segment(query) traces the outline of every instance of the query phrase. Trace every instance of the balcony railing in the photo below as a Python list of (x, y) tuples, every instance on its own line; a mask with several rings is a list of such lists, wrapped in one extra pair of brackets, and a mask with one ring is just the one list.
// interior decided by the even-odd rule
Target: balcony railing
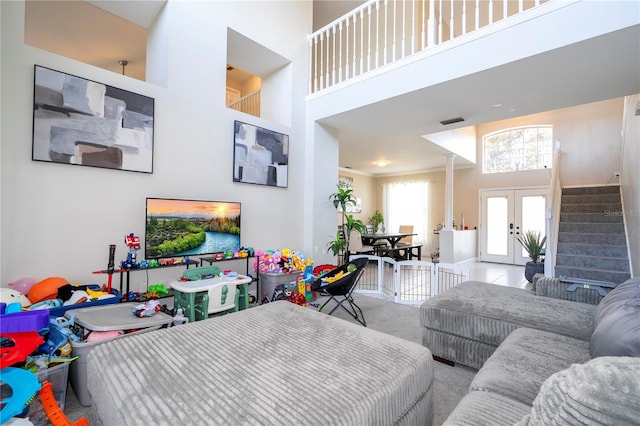
[(437, 46), (519, 14), (554, 0), (370, 0), (349, 13), (327, 25), (309, 36), (310, 64), (309, 94), (316, 93)]
[(235, 101), (228, 104), (227, 107), (232, 109), (252, 115), (260, 118), (260, 90), (257, 90)]

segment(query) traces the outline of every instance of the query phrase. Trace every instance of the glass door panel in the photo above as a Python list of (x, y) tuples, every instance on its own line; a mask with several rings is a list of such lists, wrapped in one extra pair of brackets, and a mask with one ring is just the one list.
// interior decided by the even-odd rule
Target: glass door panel
[(482, 261), (524, 265), (530, 258), (517, 240), (521, 235), (523, 231), (532, 230), (545, 234), (545, 214), (547, 189), (537, 189), (510, 190), (500, 191), (481, 191), (481, 228), (480, 241), (481, 247), (480, 260)]

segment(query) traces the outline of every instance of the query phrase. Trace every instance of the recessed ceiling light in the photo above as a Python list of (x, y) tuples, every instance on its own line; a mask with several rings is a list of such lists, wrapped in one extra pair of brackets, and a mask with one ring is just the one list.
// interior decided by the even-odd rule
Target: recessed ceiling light
[(388, 163), (386, 161), (380, 160), (381, 161), (376, 161), (375, 164), (380, 167), (383, 167), (387, 165)]
[(493, 104), (492, 107), (500, 107), (503, 105), (500, 103), (495, 103), (497, 104)]

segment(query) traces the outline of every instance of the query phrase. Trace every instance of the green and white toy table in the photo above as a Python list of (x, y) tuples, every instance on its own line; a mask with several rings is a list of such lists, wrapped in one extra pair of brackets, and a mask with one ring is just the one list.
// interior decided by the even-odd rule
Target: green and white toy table
[(174, 309), (180, 308), (184, 309), (184, 315), (192, 322), (207, 319), (209, 310), (209, 291), (212, 287), (222, 284), (236, 287), (234, 306), (228, 310), (234, 312), (249, 308), (248, 297), (248, 284), (252, 282), (252, 278), (244, 275), (230, 276), (226, 275), (222, 277), (217, 276), (210, 278), (191, 281), (174, 281), (169, 284), (174, 289)]

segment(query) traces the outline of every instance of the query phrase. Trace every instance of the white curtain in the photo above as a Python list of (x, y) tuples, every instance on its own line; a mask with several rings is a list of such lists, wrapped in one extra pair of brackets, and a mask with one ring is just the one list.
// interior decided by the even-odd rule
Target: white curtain
[(413, 225), (416, 234), (413, 238), (413, 243), (421, 243), (429, 247), (429, 240), (430, 236), (429, 227), (429, 181), (407, 181), (383, 184), (383, 215), (385, 219), (385, 228), (387, 232), (399, 232), (399, 225)]

